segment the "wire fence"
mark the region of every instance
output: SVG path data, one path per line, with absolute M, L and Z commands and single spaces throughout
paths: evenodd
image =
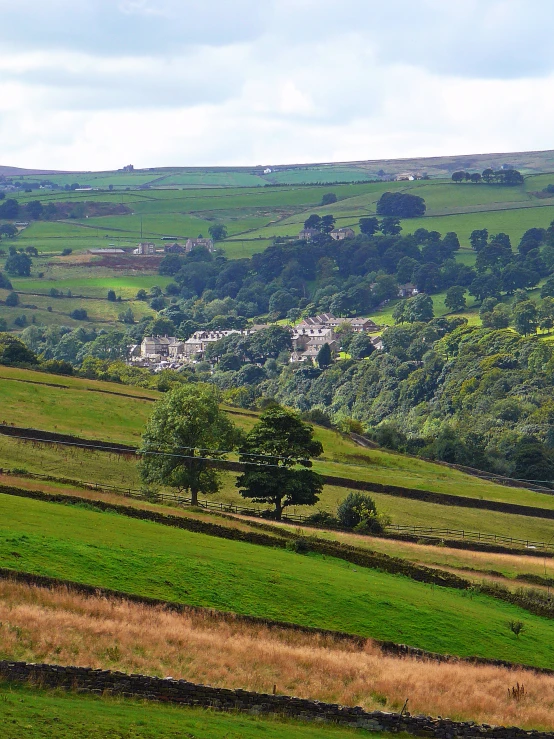
M 545 542 L 465 530 L 411 525 L 390 524 L 386 527 L 385 535 L 409 536 L 419 539 L 466 541 L 506 546 L 514 548 L 547 552 L 554 551 L 554 542 Z M 160 492 L 152 492 L 102 483 L 73 480 L 66 478 L 58 478 L 38 473 L 24 473 L 24 477 L 74 485 L 88 489 L 115 493 L 123 496 L 150 502 L 168 503 L 179 506 L 192 506 L 192 498 L 174 493 Z M 261 518 L 271 520 L 268 509 L 244 506 L 204 499 L 197 502 L 197 507 L 210 511 Z M 316 528 L 333 528 L 328 525 L 321 526 L 311 521 L 309 516 L 300 514 L 286 513 L 281 522 Z M 346 531 L 337 527 L 337 531 Z
M 452 529 L 392 524 L 387 527 L 387 533 L 396 533 L 400 535 L 406 535 L 423 539 L 431 539 L 448 540 L 448 539 L 473 541 L 535 550 L 550 551 L 554 550 L 554 543 L 548 543 L 505 536 L 480 532 Z

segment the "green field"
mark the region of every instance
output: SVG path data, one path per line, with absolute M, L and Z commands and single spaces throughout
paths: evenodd
M 160 397 L 155 391 L 143 391 L 138 388 L 76 378 L 68 378 L 32 371 L 0 367 L 0 420 L 19 426 L 31 425 L 38 429 L 109 441 L 138 444 L 146 422 L 152 411 L 152 403 L 144 399 Z M 316 437 L 323 443 L 324 455 L 314 463 L 314 469 L 324 474 L 464 496 L 490 499 L 554 509 L 554 497 L 518 488 L 510 488 L 479 479 L 443 465 L 434 464 L 418 458 L 408 457 L 383 450 L 364 449 L 337 432 L 316 426 Z M 234 423 L 246 431 L 256 422 L 256 414 L 234 410 L 230 415 Z M 122 393 L 126 398 L 112 393 Z
M 536 174 L 536 158 L 528 158 L 533 165 L 522 186 L 510 187 L 465 184 L 457 185 L 443 176 L 424 181 L 400 182 L 355 182 L 367 178 L 369 172 L 362 164 L 285 168 L 266 177 L 255 170 L 205 170 L 203 174 L 196 170 L 153 170 L 148 173 L 92 173 L 84 176 L 97 189 L 85 192 L 43 190 L 16 194 L 21 203 L 39 198 L 44 202 L 113 206 L 114 215 L 78 217 L 52 222 L 34 221 L 9 243 L 21 248 L 35 246 L 41 256 L 34 260 L 31 278 L 13 280 L 15 290 L 44 294 L 51 288 L 76 291 L 88 297 L 103 298 L 108 288 L 121 289 L 122 298 L 132 298 L 141 287 L 166 286 L 171 279 L 158 277 L 155 264 L 144 271 L 139 258 L 124 265 L 99 264 L 86 250 L 112 246 L 129 249 L 141 239 L 152 241 L 161 252 L 165 236 L 182 240 L 207 233 L 211 224 L 225 223 L 229 236 L 217 245 L 232 259 L 247 258 L 269 247 L 276 236 L 295 238 L 309 213 L 334 214 L 338 226 L 350 226 L 357 230 L 360 217 L 375 214 L 378 198 L 386 191 L 400 191 L 420 195 L 427 203 L 426 217 L 402 221 L 404 234 L 420 228 L 457 233 L 463 246 L 456 258 L 466 264 L 474 264 L 475 254 L 469 247 L 469 236 L 473 229 L 487 228 L 491 234 L 502 231 L 510 235 L 514 248 L 527 228 L 548 226 L 554 218 L 554 198 L 538 198 L 536 192 L 554 181 L 554 174 Z M 21 315 L 40 325 L 64 324 L 74 326 L 66 310 L 54 305 L 48 316 L 41 301 L 23 301 L 38 306 L 33 310 L 0 308 L 0 318 L 6 318 L 9 329 L 17 329 L 13 321 Z M 90 305 L 91 321 L 116 323 L 116 308 Z M 380 323 L 391 324 L 392 302 L 372 316 Z M 331 206 L 320 207 L 322 195 L 333 191 L 339 200 Z M 444 295 L 434 295 L 436 315 L 445 314 Z M 465 315 L 472 324 L 480 320 L 470 304 Z M 78 175 L 53 175 L 62 186 Z M 71 258 L 59 257 L 67 247 L 73 250 Z M 137 306 L 137 319 L 147 309 Z M 129 210 L 126 214 L 117 212 L 123 205 Z M 151 189 L 137 189 L 151 183 Z M 335 184 L 341 178 L 348 184 Z
M 287 551 L 228 541 L 110 514 L 2 495 L 0 499 L 0 563 L 5 567 L 191 604 L 336 630 L 402 642 L 443 653 L 484 656 L 549 667 L 554 659 L 554 623 L 486 596 L 429 586 L 404 578 L 354 566 L 342 561 L 313 555 L 303 556 Z M 525 638 L 516 639 L 506 624 L 511 620 L 523 620 L 528 628 Z
M 318 724 L 314 725 L 269 717 L 261 718 L 246 715 L 228 714 L 195 708 L 186 708 L 137 700 L 86 696 L 27 687 L 11 683 L 0 683 L 0 717 L 3 739 L 53 739 L 73 739 L 78 736 L 94 739 L 113 737 L 144 739 L 180 739 L 187 737 L 199 739 L 257 739 L 261 736 L 272 739 L 346 739 L 357 736 L 370 736 L 378 739 L 387 735 L 361 730 L 353 730 Z

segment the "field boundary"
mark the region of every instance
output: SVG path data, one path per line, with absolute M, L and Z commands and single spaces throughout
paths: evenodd
M 352 707 L 283 695 L 257 693 L 250 691 L 219 688 L 180 680 L 81 667 L 0 661 L 0 675 L 8 681 L 73 691 L 83 694 L 107 694 L 193 706 L 205 706 L 216 710 L 279 715 L 303 720 L 337 724 L 354 728 L 395 733 L 404 732 L 417 736 L 434 737 L 438 739 L 462 739 L 479 736 L 494 739 L 552 738 L 552 732 L 529 731 L 516 727 L 496 727 L 427 716 L 413 716 L 407 712 L 393 713 L 379 711 L 367 712 L 360 707 Z
M 325 485 L 348 488 L 453 507 L 474 508 L 530 517 L 554 520 L 554 509 L 549 509 L 470 497 L 390 485 L 329 475 L 320 474 Z M 0 424 L 0 434 L 32 442 L 58 443 L 80 448 L 119 454 L 138 455 L 138 447 L 119 443 L 83 438 L 70 435 L 37 430 L 31 428 L 11 426 Z M 213 466 L 241 473 L 248 464 L 256 464 L 224 460 L 209 460 Z
M 256 626 L 261 626 L 278 631 L 292 631 L 310 636 L 314 635 L 345 642 L 360 649 L 368 642 L 378 647 L 384 654 L 420 660 L 425 660 L 442 663 L 460 663 L 529 671 L 539 674 L 554 675 L 554 669 L 490 658 L 475 656 L 464 657 L 434 652 L 412 646 L 341 631 L 309 626 L 257 616 L 217 610 L 213 608 L 169 601 L 63 579 L 4 568 L 0 568 L 0 580 L 19 583 L 29 586 L 49 589 L 62 588 L 84 596 L 99 597 L 158 608 L 181 614 L 197 614 L 228 623 L 236 622 Z
M 470 581 L 448 571 L 419 564 L 368 549 L 360 549 L 342 542 L 332 542 L 314 537 L 309 540 L 308 551 L 340 560 L 365 568 L 405 577 L 417 582 L 460 590 L 479 592 L 494 599 L 509 603 L 536 615 L 550 619 L 554 619 L 554 609 L 549 601 L 537 599 L 529 589 L 514 593 L 505 588 L 485 583 L 476 586 Z M 302 538 L 291 532 L 277 531 L 273 536 L 263 533 L 247 532 L 213 523 L 153 511 L 67 495 L 47 493 L 5 486 L 0 486 L 0 494 L 4 494 L 58 504 L 86 506 L 97 512 L 108 512 L 219 538 L 273 548 L 287 549 L 289 543 Z

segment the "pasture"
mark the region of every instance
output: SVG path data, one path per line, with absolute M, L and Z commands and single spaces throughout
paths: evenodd
M 430 650 L 463 656 L 476 655 L 509 660 L 524 664 L 549 667 L 554 657 L 554 622 L 487 596 L 425 585 L 403 577 L 354 566 L 340 560 L 313 555 L 302 556 L 289 551 L 230 541 L 87 509 L 0 495 L 0 562 L 2 566 L 168 600 L 285 621 L 407 643 Z M 524 637 L 517 640 L 507 624 L 511 621 L 520 620 L 528 626 Z
M 37 429 L 120 443 L 138 444 L 148 418 L 152 411 L 152 400 L 160 397 L 157 392 L 133 387 L 72 377 L 62 377 L 28 370 L 0 367 L 0 399 L 2 414 L 1 421 L 19 426 L 31 425 Z M 355 444 L 352 440 L 337 432 L 316 425 L 315 436 L 323 443 L 324 455 L 314 462 L 314 469 L 323 474 L 464 496 L 537 506 L 554 510 L 554 497 L 520 488 L 512 488 L 485 481 L 449 467 L 379 449 L 366 449 Z M 246 431 L 254 425 L 257 417 L 255 413 L 229 408 L 228 409 L 232 422 Z
M 387 735 L 322 725 L 314 725 L 269 717 L 262 718 L 250 716 L 219 713 L 204 709 L 188 708 L 121 698 L 96 697 L 50 691 L 7 683 L 0 683 L 0 716 L 3 739 L 41 739 L 54 736 L 58 739 L 73 739 L 77 736 L 85 736 L 89 739 L 104 739 L 108 737 L 132 737 L 136 739 L 179 739 L 184 736 L 199 739 L 228 739 L 239 736 L 243 739 L 257 739 L 261 735 L 268 739 L 350 739 L 354 737 L 369 736 L 379 739 Z

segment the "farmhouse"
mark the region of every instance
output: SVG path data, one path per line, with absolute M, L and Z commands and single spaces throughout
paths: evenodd
M 299 232 L 298 240 L 310 241 L 313 237 L 320 233 L 317 229 L 305 228 Z
M 136 249 L 133 250 L 133 254 L 138 255 L 144 256 L 151 255 L 155 254 L 155 244 L 146 242 L 141 242 Z
M 408 298 L 416 295 L 420 292 L 417 287 L 411 283 L 407 283 L 400 286 L 399 285 L 398 296 L 402 298 Z
M 346 239 L 355 237 L 355 233 L 353 229 L 349 227 L 343 227 L 345 228 L 340 228 L 332 230 L 330 233 L 331 238 L 338 241 Z
M 212 253 L 215 251 L 214 246 L 213 240 L 208 238 L 202 238 L 200 237 L 196 239 L 188 239 L 185 246 L 185 253 L 190 253 L 194 247 L 201 247 L 205 248 L 208 252 Z

